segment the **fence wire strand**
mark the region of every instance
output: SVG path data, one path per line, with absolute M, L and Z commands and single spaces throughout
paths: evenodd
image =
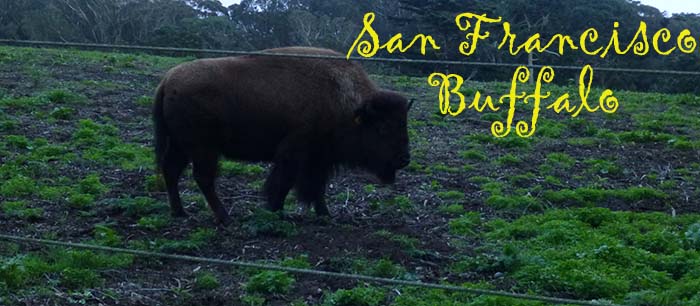
M 241 56 L 245 55 L 291 57 L 320 59 L 341 60 L 347 60 L 346 57 L 340 56 L 317 55 L 252 51 L 243 51 L 208 49 L 181 48 L 127 45 L 63 42 L 43 41 L 0 39 L 0 44 L 13 45 L 68 47 L 108 50 L 121 50 L 144 51 L 169 52 L 196 54 L 210 54 L 228 56 Z M 412 64 L 427 64 L 453 66 L 515 67 L 525 66 L 529 68 L 538 69 L 546 66 L 562 70 L 581 70 L 580 66 L 560 65 L 531 65 L 511 63 L 500 63 L 469 61 L 439 60 L 417 59 L 395 58 L 373 57 L 369 58 L 353 56 L 349 60 L 359 61 L 397 63 Z M 689 71 L 627 68 L 595 67 L 596 71 L 623 73 L 659 74 L 666 75 L 700 76 L 700 71 Z
M 226 260 L 193 256 L 172 254 L 95 245 L 42 239 L 0 234 L 0 240 L 10 241 L 18 243 L 28 243 L 42 245 L 84 249 L 114 253 L 129 254 L 142 257 L 157 258 L 195 262 L 207 264 L 221 265 L 287 272 L 297 274 L 340 278 L 378 283 L 435 289 L 481 295 L 497 296 L 518 299 L 536 301 L 552 304 L 559 304 L 593 306 L 623 306 L 604 301 L 588 301 L 530 295 L 501 291 L 471 288 L 449 285 L 376 277 L 364 275 L 343 273 L 308 269 L 295 268 L 269 264 L 231 260 Z

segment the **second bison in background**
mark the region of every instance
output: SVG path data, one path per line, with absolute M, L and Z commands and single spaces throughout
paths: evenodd
M 198 60 L 180 65 L 167 72 L 157 91 L 154 107 L 155 142 L 157 163 L 164 176 L 172 213 L 177 216 L 185 216 L 178 190 L 179 177 L 186 166 L 192 161 L 194 177 L 219 223 L 229 223 L 229 217 L 216 194 L 215 183 L 219 157 L 248 161 L 273 161 L 273 167 L 265 183 L 268 208 L 274 211 L 282 210 L 285 197 L 293 186 L 300 201 L 313 204 L 317 215 L 328 215 L 324 199 L 327 182 L 335 167 L 344 166 L 363 168 L 374 174 L 384 183 L 394 183 L 397 171 L 410 163 L 407 129 L 407 113 L 410 107 L 403 95 L 379 89 L 358 64 L 349 61 L 285 56 L 247 56 Z M 331 50 L 298 47 L 265 50 L 269 53 L 333 56 L 343 56 Z

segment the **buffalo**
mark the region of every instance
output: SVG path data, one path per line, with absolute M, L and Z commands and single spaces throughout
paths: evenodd
M 156 162 L 165 182 L 172 215 L 179 217 L 186 216 L 179 197 L 178 181 L 185 167 L 191 162 L 193 176 L 219 223 L 230 223 L 230 218 L 216 194 L 215 181 L 220 157 L 248 162 L 273 162 L 264 186 L 268 209 L 279 212 L 289 191 L 294 188 L 300 201 L 313 206 L 318 216 L 329 215 L 324 199 L 328 178 L 340 167 L 365 169 L 384 183 L 394 183 L 397 171 L 408 165 L 410 160 L 407 127 L 407 115 L 410 105 L 405 97 L 395 92 L 378 88 L 368 77 L 360 65 L 351 61 L 325 58 L 343 55 L 327 49 L 300 47 L 268 49 L 254 55 L 197 60 L 176 66 L 166 73 L 156 92 L 153 113 Z

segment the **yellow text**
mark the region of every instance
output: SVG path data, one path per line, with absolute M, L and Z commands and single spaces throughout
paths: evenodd
M 526 83 L 530 78 L 530 72 L 527 67 L 523 66 L 517 68 L 511 81 L 510 91 L 499 98 L 498 104 L 508 104 L 508 114 L 505 121 L 496 121 L 492 123 L 491 132 L 494 136 L 500 138 L 508 136 L 512 131 L 515 116 L 519 102 L 531 105 L 532 109 L 528 121 L 519 121 L 515 123 L 515 131 L 518 136 L 525 138 L 532 137 L 535 133 L 543 102 L 551 97 L 551 92 L 542 93 L 542 85 L 553 81 L 556 73 L 551 66 L 543 66 L 538 73 L 534 93 L 518 92 L 518 84 Z M 428 78 L 429 85 L 433 87 L 439 87 L 438 99 L 440 112 L 444 115 L 458 116 L 468 109 L 473 109 L 481 114 L 487 108 L 494 112 L 500 111 L 500 106 L 494 105 L 492 96 L 487 96 L 484 102 L 480 103 L 482 95 L 479 90 L 475 92 L 473 102 L 467 108 L 466 97 L 461 92 L 464 81 L 462 76 L 455 74 L 432 73 Z M 588 65 L 582 68 L 579 79 L 579 94 L 580 104 L 572 105 L 569 94 L 565 93 L 544 108 L 559 113 L 564 111 L 574 117 L 578 117 L 584 109 L 590 113 L 600 111 L 610 114 L 615 113 L 619 107 L 619 102 L 612 90 L 607 89 L 602 92 L 595 107 L 590 106 L 589 99 L 594 74 L 592 66 Z M 452 101 L 456 101 L 457 106 L 453 108 Z
M 394 35 L 385 43 L 381 44 L 379 36 L 372 26 L 375 19 L 375 14 L 371 12 L 366 14 L 363 19 L 363 28 L 351 46 L 347 53 L 346 58 L 349 59 L 355 50 L 361 57 L 370 58 L 376 55 L 378 51 L 384 49 L 391 54 L 397 51 L 404 54 L 420 40 L 420 51 L 422 55 L 426 55 L 426 51 L 428 44 L 434 50 L 441 50 L 433 37 L 425 34 L 418 34 L 414 36 L 408 44 L 404 46 L 403 34 L 399 33 Z M 370 38 L 362 40 L 366 36 Z

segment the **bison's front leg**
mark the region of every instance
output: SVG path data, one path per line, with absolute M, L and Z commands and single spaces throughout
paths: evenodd
M 272 211 L 279 211 L 283 209 L 284 201 L 288 193 L 294 184 L 294 182 L 296 175 L 296 167 L 292 161 L 281 160 L 274 163 L 272 170 L 267 179 L 264 187 L 268 202 L 267 203 L 267 208 Z
M 330 215 L 324 200 L 329 171 L 327 165 L 320 160 L 312 160 L 307 164 L 306 164 L 299 177 L 296 187 L 298 195 L 300 201 L 307 203 L 313 203 L 315 211 L 318 216 L 328 216 Z

